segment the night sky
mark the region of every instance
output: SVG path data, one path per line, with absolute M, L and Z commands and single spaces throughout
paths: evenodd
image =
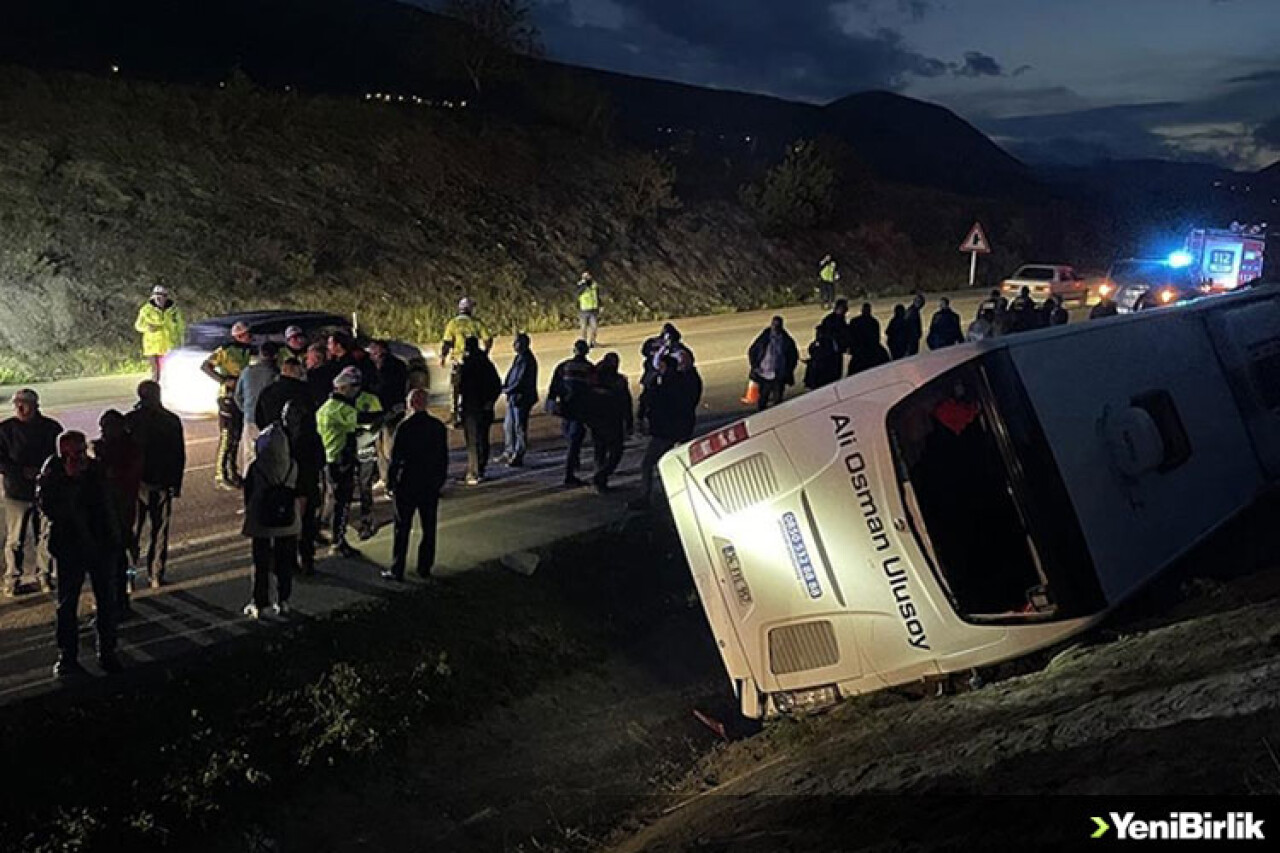
M 570 63 L 703 85 L 763 93 L 822 103 L 859 90 L 886 89 L 944 104 L 978 126 L 1012 152 L 1030 162 L 1086 162 L 1101 158 L 1152 157 L 1209 161 L 1240 168 L 1261 168 L 1280 158 L 1280 0 L 795 0 L 532 0 L 548 57 Z

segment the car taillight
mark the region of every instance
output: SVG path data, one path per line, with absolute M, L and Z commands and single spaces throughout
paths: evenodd
M 1171 302 L 1175 299 L 1177 294 L 1174 290 L 1166 288 L 1160 291 L 1158 295 L 1159 301 L 1163 304 L 1167 304 Z
M 689 453 L 691 465 L 695 465 L 747 439 L 748 435 L 746 424 L 741 422 L 696 440 L 690 448 Z

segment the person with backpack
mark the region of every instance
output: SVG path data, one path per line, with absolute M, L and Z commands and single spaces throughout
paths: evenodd
M 254 620 L 269 612 L 278 615 L 287 615 L 298 554 L 298 538 L 302 527 L 296 489 L 298 470 L 291 447 L 291 440 L 283 418 L 264 429 L 258 437 L 254 456 L 244 481 L 245 511 L 241 534 L 252 539 L 252 600 L 242 609 L 245 615 Z M 270 596 L 270 577 L 273 573 L 276 578 L 276 599 L 273 606 Z M 286 403 L 286 412 L 292 406 Z
M 572 357 L 558 364 L 554 370 L 548 392 L 546 407 L 548 412 L 562 418 L 563 433 L 568 443 L 565 464 L 564 486 L 569 487 L 578 487 L 586 484 L 576 476 L 580 463 L 581 450 L 587 431 L 585 405 L 594 379 L 594 366 L 587 357 L 590 348 L 585 340 L 577 340 L 574 345 Z

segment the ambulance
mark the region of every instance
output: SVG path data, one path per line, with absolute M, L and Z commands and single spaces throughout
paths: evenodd
M 678 447 L 663 457 L 659 467 L 694 582 L 744 715 L 758 717 L 820 707 L 854 695 L 996 664 L 1063 641 L 1089 628 L 1280 479 L 1280 293 L 1262 287 L 1176 307 L 956 346 L 890 363 L 804 395 Z

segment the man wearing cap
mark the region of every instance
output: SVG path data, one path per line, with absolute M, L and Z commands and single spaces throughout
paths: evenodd
M 277 351 L 277 368 L 280 368 L 287 359 L 295 358 L 301 363 L 305 363 L 309 342 L 303 329 L 295 324 L 286 328 L 284 335 L 285 340 L 284 345 Z
M 25 388 L 15 393 L 12 398 L 15 415 L 0 423 L 0 489 L 6 523 L 4 594 L 11 597 L 21 591 L 24 554 L 30 554 L 29 544 L 34 540 L 34 573 L 42 591 L 47 592 L 52 589 L 47 525 L 43 524 L 36 502 L 37 479 L 44 462 L 56 453 L 58 436 L 62 431 L 62 425 L 39 412 L 39 397 L 33 389 Z
M 493 344 L 493 336 L 485 324 L 474 317 L 475 302 L 469 297 L 463 297 L 458 304 L 458 314 L 447 323 L 443 335 L 440 353 L 441 365 L 448 363 L 451 367 L 451 408 L 452 420 L 455 427 L 461 426 L 461 419 L 459 407 L 460 389 L 460 372 L 466 339 L 473 337 L 477 339 L 481 348 L 486 354 L 490 352 Z
M 221 489 L 239 489 L 242 479 L 236 467 L 244 421 L 244 414 L 235 403 L 235 390 L 240 375 L 249 365 L 252 354 L 252 336 L 245 322 L 236 322 L 231 329 L 232 340 L 215 350 L 201 366 L 202 372 L 219 384 L 218 411 L 220 437 L 215 466 L 215 485 Z
M 332 552 L 347 557 L 358 556 L 359 552 L 347 542 L 346 535 L 350 506 L 354 493 L 357 464 L 356 435 L 359 429 L 359 415 L 356 405 L 362 381 L 360 371 L 354 367 L 347 367 L 334 378 L 332 395 L 316 413 L 317 427 L 324 449 L 327 476 L 332 494 Z
M 142 355 L 152 363 L 152 379 L 159 382 L 163 357 L 171 350 L 181 345 L 185 327 L 180 311 L 170 296 L 168 289 L 162 285 L 156 285 L 152 290 L 150 299 L 140 308 L 135 321 L 135 330 L 142 334 Z

